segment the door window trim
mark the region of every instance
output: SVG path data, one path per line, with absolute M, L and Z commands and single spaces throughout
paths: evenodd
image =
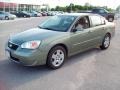
M 91 21 L 89 16 L 87 15 L 83 16 L 81 16 L 77 18 L 73 24 L 71 29 L 70 32 L 74 32 L 72 31 L 75 27 L 75 25 L 78 21 L 79 20 L 84 17 L 87 17 L 88 19 L 89 24 L 89 28 L 84 29 L 83 31 L 87 29 L 91 28 Z
M 95 27 L 99 26 L 104 25 L 106 24 L 106 22 L 103 24 L 102 25 L 102 21 L 103 17 L 99 15 L 91 15 L 90 14 L 89 19 L 90 17 L 91 27 Z M 100 18 L 101 22 L 101 24 L 97 25 L 94 26 L 92 22 L 91 16 L 96 16 Z

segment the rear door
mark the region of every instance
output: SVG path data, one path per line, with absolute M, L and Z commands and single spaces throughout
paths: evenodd
M 100 44 L 104 34 L 105 27 L 105 23 L 106 22 L 102 21 L 101 16 L 97 15 L 91 15 L 90 17 L 91 27 L 89 33 L 91 37 L 91 41 L 94 47 L 95 46 Z

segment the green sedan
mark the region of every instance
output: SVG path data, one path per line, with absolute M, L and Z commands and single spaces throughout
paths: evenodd
M 49 18 L 49 19 L 45 21 L 40 25 L 36 28 L 31 29 L 17 34 L 9 38 L 9 39 L 6 45 L 6 52 L 11 61 L 15 62 L 16 63 L 21 64 L 25 66 L 32 66 L 45 65 L 45 64 L 51 68 L 54 69 L 60 68 L 64 63 L 67 58 L 78 53 L 85 51 L 89 49 L 94 48 L 99 46 L 102 50 L 107 49 L 110 45 L 110 41 L 113 36 L 114 36 L 115 32 L 115 27 L 114 23 L 108 22 L 107 21 L 104 17 L 94 14 L 82 13 L 71 13 L 69 14 L 57 15 Z

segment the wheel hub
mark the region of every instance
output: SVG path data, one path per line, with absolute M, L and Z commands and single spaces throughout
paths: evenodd
M 55 66 L 59 66 L 63 63 L 64 59 L 64 52 L 61 50 L 57 50 L 53 53 L 52 58 L 52 64 Z
M 108 37 L 106 37 L 104 42 L 104 46 L 107 47 L 109 46 L 110 42 L 110 38 Z

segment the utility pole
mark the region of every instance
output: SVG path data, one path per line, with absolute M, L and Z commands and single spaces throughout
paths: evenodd
M 3 11 L 5 11 L 5 0 L 3 2 Z
M 10 1 L 9 3 L 9 11 L 7 12 L 10 12 L 10 7 L 11 9 L 10 5 Z
M 71 2 L 70 7 L 70 12 L 72 12 L 72 6 L 73 4 Z

